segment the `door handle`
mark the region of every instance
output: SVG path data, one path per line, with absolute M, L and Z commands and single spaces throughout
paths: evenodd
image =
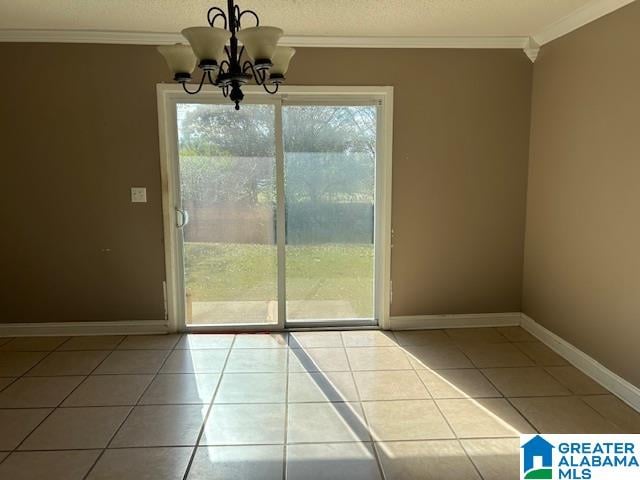
M 176 224 L 177 228 L 181 229 L 188 224 L 189 220 L 189 215 L 187 211 L 182 209 L 176 208 L 177 218 L 177 222 Z

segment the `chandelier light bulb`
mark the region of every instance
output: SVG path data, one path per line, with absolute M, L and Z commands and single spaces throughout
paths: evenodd
M 276 27 L 265 26 L 263 27 L 255 27 L 243 29 L 237 32 L 237 38 L 243 45 L 248 55 L 255 63 L 260 64 L 270 63 L 277 47 L 277 43 L 283 34 L 283 30 Z
M 290 62 L 295 53 L 295 49 L 290 47 L 286 47 L 278 46 L 275 50 L 272 60 L 272 66 L 270 70 L 270 77 L 273 79 L 274 76 L 278 76 L 279 78 L 283 78 L 287 71 Z
M 217 68 L 226 57 L 224 49 L 225 45 L 231 36 L 231 32 L 221 28 L 211 27 L 203 27 L 192 27 L 182 30 L 182 35 L 186 38 L 199 62 L 199 66 L 205 70 L 209 69 L 212 64 Z
M 196 58 L 190 46 L 179 44 L 167 45 L 156 47 L 160 54 L 164 57 L 171 72 L 174 76 L 174 80 L 179 81 L 186 81 L 190 79 L 192 73 L 196 66 Z

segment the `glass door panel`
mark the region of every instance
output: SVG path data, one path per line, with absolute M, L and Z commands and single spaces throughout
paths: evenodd
M 276 238 L 275 104 L 244 104 L 238 112 L 229 104 L 178 103 L 177 108 L 178 140 L 179 147 L 180 209 L 178 216 L 183 224 L 183 256 L 186 324 L 191 325 L 278 324 L 278 270 Z
M 350 320 L 371 320 L 375 318 L 374 303 L 375 265 L 374 240 L 377 108 L 373 106 L 288 105 L 282 107 L 283 125 L 286 224 L 286 315 L 288 323 L 343 323 Z

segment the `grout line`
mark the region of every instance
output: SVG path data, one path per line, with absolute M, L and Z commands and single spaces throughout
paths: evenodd
M 356 440 L 310 441 L 291 442 L 289 445 L 344 444 L 358 444 L 365 443 L 369 444 L 378 443 L 411 443 L 434 442 L 451 441 L 456 439 L 448 437 L 440 438 L 423 438 L 405 439 L 383 440 L 368 440 L 366 441 Z M 194 446 L 182 444 L 180 445 L 170 444 L 164 445 L 149 445 L 111 446 L 109 450 L 147 449 L 162 448 L 188 448 Z M 235 444 L 213 443 L 201 446 L 212 447 L 226 447 L 279 446 L 285 444 L 281 442 L 267 442 L 263 443 L 241 443 Z M 460 437 L 461 440 L 490 440 L 519 439 L 519 435 L 503 435 L 499 436 Z M 22 451 L 36 452 L 39 451 L 76 451 L 101 450 L 101 448 L 75 448 L 27 449 Z M 10 453 L 10 451 L 3 450 L 2 453 Z
M 353 415 L 356 416 L 356 421 L 359 425 L 363 427 L 369 437 L 369 441 L 363 441 L 356 437 L 355 441 L 351 440 L 347 442 L 332 442 L 335 443 L 351 443 L 364 444 L 364 443 L 368 444 L 372 443 L 372 439 L 368 424 L 367 425 L 366 419 L 362 418 L 358 418 L 356 412 L 354 412 Z M 351 373 L 352 380 L 356 389 L 357 394 L 357 387 L 355 386 L 355 382 L 353 379 L 353 373 L 350 364 L 348 360 L 348 356 L 346 356 L 346 350 L 344 347 L 344 342 L 341 334 L 340 336 L 342 345 L 342 349 L 345 353 L 349 367 L 349 373 Z M 338 402 L 349 406 L 357 403 L 364 416 L 364 411 L 363 411 L 361 403 L 358 401 L 355 402 Z M 373 453 L 376 460 L 376 464 L 381 474 L 381 478 L 383 478 L 379 461 L 376 457 L 377 453 L 373 447 Z M 311 364 L 317 366 L 315 361 L 305 352 L 303 353 L 308 359 Z M 325 378 L 330 382 L 323 371 L 321 369 L 318 373 L 322 374 L 324 379 Z M 299 351 L 302 349 L 289 349 L 292 351 Z M 337 402 L 321 402 L 324 403 L 332 404 Z M 302 443 L 308 443 L 306 442 L 295 442 L 295 444 Z M 303 354 L 294 353 L 298 356 L 300 356 Z M 308 402 L 311 403 L 320 403 L 318 402 Z M 310 373 L 307 369 L 306 373 Z M 345 418 L 344 414 L 340 414 Z M 304 362 L 300 362 L 303 364 L 304 368 Z M 332 387 L 333 391 L 336 389 Z M 359 401 L 359 393 L 358 395 L 358 399 Z M 305 373 L 304 372 L 299 373 Z
M 308 441 L 290 442 L 289 445 L 309 445 L 324 444 L 328 445 L 335 444 L 360 444 L 365 443 L 369 444 L 378 443 L 411 443 L 434 442 L 451 441 L 456 439 L 449 437 L 443 437 L 441 438 L 423 438 L 405 439 L 383 440 L 368 440 L 364 441 L 351 439 L 347 440 L 319 441 Z M 165 445 L 111 446 L 109 450 L 147 449 L 162 448 L 188 448 L 194 446 L 182 444 L 180 445 L 170 444 Z M 213 443 L 201 446 L 204 447 L 224 447 L 279 446 L 285 444 L 281 442 L 267 442 L 263 443 L 239 443 L 235 444 Z M 500 436 L 460 437 L 461 440 L 470 440 L 519 439 L 519 435 L 504 435 Z M 20 450 L 33 452 L 38 451 L 74 451 L 101 450 L 101 448 L 88 448 L 73 448 L 63 449 L 59 448 L 45 449 L 36 449 Z M 9 453 L 9 451 L 2 451 L 2 453 Z
M 79 350 L 77 351 L 52 351 L 51 354 L 60 353 L 70 353 L 74 354 L 89 353 L 107 353 L 103 358 L 99 360 L 97 365 L 88 373 L 69 373 L 57 374 L 53 373 L 45 374 L 31 374 L 29 373 L 39 365 L 36 365 L 22 376 L 25 378 L 36 378 L 69 377 L 86 376 L 90 375 L 109 357 L 111 352 L 102 350 L 98 351 L 83 351 Z
M 533 368 L 541 368 L 545 369 L 558 367 L 569 366 L 570 365 L 523 365 L 519 366 L 455 367 L 395 368 L 378 368 L 353 370 L 356 372 L 395 372 L 416 370 L 417 371 L 437 371 L 474 370 L 482 370 L 486 369 L 499 370 Z M 66 374 L 28 375 L 26 374 L 18 376 L 6 376 L 1 378 L 10 378 L 14 380 L 22 377 L 35 378 L 67 377 L 84 376 L 85 374 L 72 373 Z M 158 372 L 159 375 L 214 374 L 222 372 L 219 370 L 210 370 L 212 371 L 188 372 Z M 135 375 L 155 375 L 155 373 L 143 372 L 138 373 L 126 372 L 119 372 L 117 373 L 91 373 L 92 376 Z M 253 370 L 251 371 L 236 371 L 224 372 L 230 374 L 283 373 L 279 370 Z M 345 369 L 333 369 L 329 370 L 302 370 L 298 372 L 292 371 L 292 373 L 347 372 L 351 370 Z M 174 353 L 170 350 L 165 349 L 161 350 L 140 350 L 147 352 L 167 352 Z M 610 393 L 584 393 L 584 395 L 601 395 Z M 101 363 L 110 356 L 109 355 L 99 362 Z M 125 352 L 125 350 L 119 350 L 116 352 Z M 187 350 L 177 350 L 174 352 L 185 351 Z M 302 349 L 290 349 L 293 350 L 308 350 Z M 233 351 L 246 351 L 237 349 Z M 273 348 L 272 351 L 279 351 Z
M 627 433 L 629 432 L 625 432 L 623 428 L 616 423 L 615 423 L 611 420 L 605 417 L 601 412 L 597 410 L 588 403 L 581 398 L 583 396 L 589 396 L 587 395 L 575 395 L 575 397 L 579 398 L 581 402 L 585 404 L 589 408 L 593 411 L 605 421 L 610 424 L 620 429 L 622 431 L 618 433 Z M 609 395 L 613 395 L 610 392 Z
M 48 352 L 39 360 L 31 367 L 29 368 L 19 376 L 19 378 L 26 377 L 29 372 L 35 368 L 53 353 L 56 351 L 52 350 Z M 36 353 L 34 352 L 27 352 L 30 353 Z
M 502 393 L 498 386 L 487 376 L 483 370 L 489 368 L 501 368 L 505 369 L 510 368 L 538 368 L 543 370 L 567 390 L 571 393 L 567 395 L 555 395 L 533 396 L 529 395 L 509 396 L 503 393 L 505 399 L 525 420 L 533 429 L 536 433 L 542 433 L 533 423 L 510 399 L 517 398 L 577 398 L 591 409 L 607 422 L 619 428 L 617 424 L 608 419 L 581 398 L 584 396 L 595 396 L 604 394 L 579 394 L 574 392 L 566 385 L 554 376 L 548 371 L 548 367 L 554 367 L 557 365 L 545 365 L 539 364 L 533 357 L 514 345 L 518 350 L 533 361 L 536 364 L 532 366 L 514 367 L 486 367 L 477 369 L 496 389 Z M 511 344 L 520 343 L 532 343 L 530 342 L 510 342 Z M 608 389 L 606 394 L 612 395 Z M 563 367 L 568 365 L 559 365 Z
M 479 467 L 473 459 L 466 448 L 465 447 L 463 442 L 459 439 L 458 438 L 458 442 L 460 446 L 460 447 L 465 454 L 468 459 L 475 470 L 478 474 L 480 479 L 485 480 L 490 480 L 490 478 L 485 478 L 485 477 L 480 470 Z M 513 438 L 515 437 L 511 437 L 509 438 Z M 514 438 L 518 438 L 520 437 L 516 437 Z
M 505 399 L 510 406 L 523 418 L 528 425 L 530 425 L 534 432 L 538 433 L 542 433 L 533 423 L 525 414 L 525 413 L 520 410 L 510 399 L 509 397 L 505 397 Z M 538 398 L 545 398 L 543 397 L 535 397 Z
M 136 406 L 129 406 L 129 411 L 113 434 L 105 447 L 101 449 L 102 450 L 86 473 L 82 478 L 82 480 L 86 480 L 111 444 L 138 404 L 140 400 L 149 388 L 168 359 L 183 335 L 180 334 L 178 341 L 174 345 L 172 349 L 169 349 L 169 353 L 166 355 L 154 376 L 139 397 Z M 123 337 L 121 341 L 115 346 L 111 353 L 118 351 L 117 349 L 130 335 Z M 110 356 L 111 354 L 104 359 L 111 357 Z
M 367 418 L 363 403 L 361 394 L 357 384 L 352 366 L 345 345 L 345 354 L 349 368 L 350 375 L 353 382 L 357 397 L 357 402 L 362 412 L 363 422 L 370 440 L 371 442 L 371 449 L 382 480 L 386 478 L 375 442 L 374 434 Z M 341 333 L 340 336 L 344 347 L 344 340 Z M 409 359 L 406 360 L 410 363 Z
M 19 449 L 22 444 L 43 424 L 78 387 L 79 385 L 83 383 L 84 379 L 83 379 L 60 401 L 56 407 L 41 407 L 44 408 L 50 408 L 51 410 L 20 442 L 12 449 L 10 454 L 5 459 L 7 458 Z M 28 373 L 30 371 L 52 354 L 56 350 L 54 349 L 49 352 L 44 356 L 30 368 L 26 371 L 16 380 L 24 378 Z M 70 339 L 70 337 L 61 344 L 61 345 Z
M 499 389 L 498 385 L 493 382 L 482 370 L 483 369 L 478 369 L 479 373 L 499 392 L 503 395 L 503 397 L 507 402 L 525 421 L 536 433 L 541 433 L 525 415 L 525 414 L 518 409 L 511 401 L 502 390 Z M 516 398 L 527 398 L 525 397 L 513 397 Z M 521 367 L 513 367 L 516 368 L 521 368 Z M 529 367 L 522 367 L 525 368 Z
M 535 365 L 537 367 L 543 367 L 544 369 L 544 365 L 539 363 L 533 356 L 525 351 L 521 348 L 516 345 L 513 346 L 526 357 L 530 359 Z M 518 343 L 528 343 L 526 342 L 517 342 Z M 515 342 L 513 342 L 513 343 L 517 343 Z
M 54 413 L 58 410 L 61 406 L 84 382 L 100 365 L 109 355 L 108 355 L 90 371 L 88 375 L 84 375 L 84 377 L 55 407 L 41 407 L 44 408 L 51 408 L 51 411 L 21 440 L 12 451 L 10 455 L 17 451 L 32 434 Z M 26 375 L 41 362 L 51 354 L 58 350 L 54 349 L 45 356 L 30 369 L 25 372 L 20 378 L 25 378 Z M 58 348 L 63 345 L 73 337 L 69 337 L 56 348 Z M 28 377 L 31 378 L 39 378 L 37 377 Z M 5 459 L 9 457 L 8 454 Z M 83 376 L 82 374 L 77 376 Z
M 477 367 L 473 366 L 455 367 L 440 367 L 442 366 L 418 368 L 420 367 L 402 368 L 385 368 L 357 369 L 352 371 L 361 372 L 387 372 L 410 371 L 414 369 L 418 371 L 437 371 L 489 369 L 495 370 L 534 368 L 539 367 L 539 368 L 558 367 L 559 365 L 523 365 L 519 366 L 489 366 Z M 254 370 L 250 371 L 242 370 L 226 372 L 232 374 L 281 373 L 283 370 Z M 188 372 L 159 372 L 160 375 L 179 374 L 196 374 L 221 373 L 219 369 L 210 371 Z M 154 374 L 150 373 L 121 372 L 123 373 L 93 373 L 92 376 L 115 375 L 135 375 Z M 82 376 L 81 374 L 50 374 L 46 375 L 30 375 L 29 378 L 48 377 Z M 322 370 L 324 372 L 348 372 L 348 369 L 332 369 L 330 370 Z M 170 352 L 170 350 L 145 350 L 149 352 Z M 306 373 L 320 372 L 321 370 L 305 370 L 301 373 L 308 372 Z M 6 376 L 1 378 L 19 378 L 15 376 Z M 303 350 L 301 349 L 290 349 L 293 350 Z M 124 352 L 121 349 L 117 352 Z M 237 352 L 242 350 L 233 350 Z M 182 350 L 175 350 L 177 352 Z
M 464 453 L 467 459 L 471 464 L 481 479 L 484 478 L 481 473 L 464 448 L 458 434 L 449 420 L 442 410 L 440 406 L 425 382 L 418 372 L 414 365 L 410 361 L 410 363 L 414 368 L 414 372 L 430 396 L 432 402 L 454 436 L 455 441 Z M 466 355 L 463 351 L 462 354 L 466 356 Z
M 323 404 L 347 404 L 358 403 L 362 404 L 375 403 L 398 403 L 408 401 L 412 401 L 431 400 L 435 401 L 450 400 L 465 400 L 518 399 L 523 398 L 527 399 L 546 398 L 556 399 L 563 398 L 573 398 L 582 399 L 582 397 L 591 397 L 604 396 L 607 394 L 591 394 L 587 395 L 579 394 L 572 394 L 570 395 L 554 395 L 534 396 L 530 395 L 524 396 L 485 396 L 463 397 L 459 396 L 455 397 L 407 398 L 386 399 L 374 400 L 376 399 L 365 400 L 320 400 L 298 401 L 288 402 L 294 405 Z M 2 407 L 0 410 L 38 410 L 54 408 L 72 409 L 91 408 L 127 407 L 172 406 L 198 406 L 207 405 L 211 402 L 194 402 L 190 403 L 184 402 L 168 402 L 166 403 L 146 403 L 102 404 L 74 405 L 55 407 Z M 286 402 L 270 402 L 261 401 L 257 402 L 223 402 L 214 403 L 221 406 L 240 405 L 284 405 Z M 294 374 L 304 374 L 304 372 L 290 372 Z M 309 372 L 315 374 L 324 372 Z M 337 372 L 340 373 L 350 373 L 348 372 Z M 219 375 L 217 374 L 206 374 L 209 375 Z
M 289 419 L 288 415 L 289 405 L 289 378 L 290 374 L 289 367 L 291 354 L 290 353 L 290 348 L 287 348 L 286 352 L 285 367 L 285 373 L 286 377 L 285 384 L 285 394 L 284 429 L 283 452 L 283 462 L 282 479 L 285 480 L 287 479 L 287 449 L 288 435 Z M 287 346 L 289 346 L 289 338 L 287 338 Z
M 16 377 L 0 377 L 3 378 L 10 378 L 11 380 L 10 382 L 0 389 L 0 393 L 6 389 L 14 383 L 20 378 L 22 377 L 18 376 Z
M 50 353 L 55 351 L 67 342 L 73 337 L 58 336 L 46 337 L 35 337 L 25 336 L 23 337 L 13 337 L 7 342 L 1 344 L 0 352 L 9 353 L 15 353 L 19 352 L 28 353 L 45 352 Z M 21 350 L 8 350 L 4 349 L 5 346 L 9 345 L 14 341 L 21 339 L 28 339 L 30 338 L 64 338 L 58 345 L 51 349 Z
M 187 480 L 191 468 L 202 438 L 210 415 L 214 405 L 215 398 L 221 385 L 223 376 L 230 356 L 237 337 L 235 334 L 228 349 L 222 366 L 222 370 L 219 375 L 218 381 L 210 401 L 199 432 L 197 437 L 183 476 L 183 480 Z
M 365 444 L 370 445 L 400 443 L 433 443 L 454 441 L 457 439 L 447 438 L 423 438 L 421 439 L 407 439 L 362 441 L 354 440 L 319 441 L 297 442 L 289 443 L 289 445 L 320 445 L 349 444 Z M 145 450 L 163 448 L 191 448 L 193 445 L 179 445 L 168 444 L 164 445 L 147 445 L 131 446 L 111 447 L 107 450 Z M 205 446 L 208 447 L 251 447 L 274 446 L 286 446 L 282 443 L 257 443 L 235 444 L 219 444 L 213 443 Z M 89 451 L 104 450 L 100 448 L 72 448 L 64 449 L 58 448 L 56 449 L 28 449 L 20 450 L 20 453 L 25 452 L 60 452 Z M 494 437 L 461 437 L 460 441 L 476 441 L 507 440 L 518 440 L 520 436 L 496 436 Z M 9 451 L 2 451 L 2 453 L 12 453 Z
M 60 351 L 60 348 L 67 343 L 74 337 L 70 336 L 69 337 L 57 346 L 53 351 L 58 352 L 56 351 Z

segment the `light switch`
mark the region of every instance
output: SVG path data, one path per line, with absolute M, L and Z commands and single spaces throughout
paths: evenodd
M 131 190 L 131 202 L 134 203 L 146 203 L 147 201 L 146 191 L 146 187 L 132 187 Z

